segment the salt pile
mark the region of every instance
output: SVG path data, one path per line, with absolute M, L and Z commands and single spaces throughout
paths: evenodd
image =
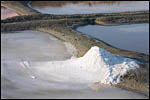
M 70 59 L 65 61 L 60 61 L 42 62 L 30 62 L 31 70 L 37 71 L 36 72 L 44 74 L 44 76 L 51 77 L 52 79 L 52 76 L 55 80 L 57 79 L 60 81 L 68 81 L 82 83 L 89 83 L 98 82 L 106 84 L 115 84 L 119 82 L 120 76 L 125 74 L 127 72 L 132 69 L 138 68 L 139 67 L 136 61 L 131 59 L 119 56 L 112 54 L 101 48 L 94 46 L 82 57 L 74 59 Z M 36 77 L 38 77 L 37 75 Z M 42 77 L 41 75 L 40 77 Z
M 108 84 L 113 83 L 111 84 L 115 84 L 119 82 L 120 76 L 125 74 L 126 73 L 130 70 L 132 69 L 139 68 L 138 64 L 137 64 L 138 62 L 134 60 L 127 58 L 119 56 L 112 54 L 109 52 L 101 48 L 95 46 L 91 48 L 84 56 L 85 57 L 79 58 L 81 59 L 80 61 L 82 65 L 87 72 L 97 73 L 98 80 L 97 81 L 101 83 Z
M 131 69 L 138 68 L 138 66 L 135 61 L 125 58 L 113 55 L 103 49 L 96 47 L 92 47 L 83 57 L 77 58 L 67 59 L 72 56 L 76 56 L 76 48 L 69 43 L 63 43 L 52 37 L 40 32 L 24 31 L 26 32 L 18 32 L 22 34 L 15 33 L 11 34 L 7 33 L 1 35 L 2 40 L 1 43 L 2 47 L 1 54 L 2 54 L 1 59 L 1 84 L 2 82 L 1 89 L 2 93 L 1 94 L 2 98 L 9 98 L 13 99 L 22 98 L 22 99 L 27 98 L 60 98 L 116 98 L 146 98 L 137 94 L 132 92 L 109 86 L 101 86 L 98 84 L 94 84 L 92 83 L 99 82 L 107 84 L 111 82 L 114 84 L 118 82 L 120 75 Z M 96 91 L 100 89 L 100 91 Z

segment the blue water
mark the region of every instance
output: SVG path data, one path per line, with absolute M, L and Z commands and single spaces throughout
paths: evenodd
M 53 14 L 81 14 L 98 13 L 106 13 L 119 12 L 134 11 L 149 10 L 149 2 L 147 1 L 136 1 L 128 2 L 126 1 L 118 3 L 111 3 L 113 4 L 107 3 L 102 3 L 98 2 L 94 3 L 94 1 L 91 1 L 91 5 L 89 5 L 88 1 L 83 3 L 84 2 L 76 3 L 77 4 L 73 3 L 69 3 L 69 2 L 64 4 L 60 2 L 57 1 L 57 3 L 60 3 L 60 5 L 52 4 L 55 2 L 40 2 L 36 1 L 31 3 L 31 7 L 37 10 L 42 13 Z
M 93 25 L 89 25 L 77 28 L 77 31 L 81 31 L 84 35 L 85 33 L 91 36 L 99 39 L 102 40 L 107 43 L 118 48 L 124 49 L 127 50 L 134 51 L 142 53 L 149 54 L 149 24 L 131 24 L 133 25 L 128 25 L 112 26 L 105 26 Z

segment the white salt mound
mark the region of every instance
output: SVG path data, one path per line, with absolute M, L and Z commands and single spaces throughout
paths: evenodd
M 103 49 L 96 46 L 92 47 L 82 58 L 78 58 L 80 59 L 80 64 L 85 67 L 83 68 L 88 72 L 97 73 L 97 77 L 98 79 L 94 81 L 97 81 L 101 83 L 107 84 L 111 84 L 109 83 L 115 84 L 119 82 L 120 76 L 125 74 L 126 73 L 130 70 L 132 69 L 139 68 L 138 64 L 137 64 L 138 62 L 134 60 L 127 58 L 119 56 L 112 54 L 109 52 Z
M 138 68 L 139 67 L 135 60 L 119 56 L 112 54 L 105 50 L 101 48 L 94 46 L 82 57 L 74 59 L 72 59 L 64 61 L 42 62 L 30 63 L 31 67 L 32 66 L 31 70 L 33 70 L 37 72 L 37 73 L 41 73 L 48 77 L 52 78 L 56 80 L 57 79 L 60 81 L 66 81 L 66 82 L 70 81 L 74 83 L 76 82 L 83 83 L 89 83 L 98 82 L 106 84 L 115 84 L 119 82 L 120 80 L 120 76 L 125 74 L 127 72 L 132 69 Z M 42 77 L 41 75 L 40 77 Z

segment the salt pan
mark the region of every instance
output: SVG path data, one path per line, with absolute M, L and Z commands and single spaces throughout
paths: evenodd
M 106 84 L 118 84 L 116 83 L 120 82 L 120 76 L 123 75 L 129 71 L 129 70 L 134 69 L 139 67 L 137 63 L 138 63 L 137 61 L 127 58 L 119 56 L 112 54 L 105 50 L 96 46 L 94 46 L 82 57 L 74 59 L 70 59 L 65 61 L 60 61 L 42 62 L 32 62 L 31 64 L 31 68 L 32 66 L 33 70 L 38 72 L 43 73 L 48 76 L 55 77 L 55 79 L 59 78 L 57 79 L 64 81 L 78 82 L 85 83 L 98 82 Z

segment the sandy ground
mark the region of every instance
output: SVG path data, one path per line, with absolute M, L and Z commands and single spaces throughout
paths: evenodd
M 22 31 L 24 32 L 19 32 L 11 34 L 7 33 L 8 34 L 1 34 L 1 55 L 2 53 L 1 59 L 2 63 L 1 64 L 1 84 L 2 82 L 1 88 L 1 92 L 2 98 L 140 98 L 149 98 L 145 96 L 137 93 L 136 93 L 118 88 L 109 86 L 102 86 L 94 83 L 90 83 L 78 82 L 78 77 L 70 80 L 68 77 L 60 75 L 63 73 L 52 72 L 55 70 L 50 71 L 46 68 L 50 67 L 50 69 L 55 69 L 55 66 L 53 66 L 53 62 L 51 62 L 50 66 L 41 66 L 43 65 L 50 62 L 47 61 L 60 60 L 65 60 L 70 58 L 71 54 L 67 52 L 67 48 L 66 48 L 64 43 L 53 37 L 45 33 L 32 31 Z M 58 69 L 58 72 L 64 72 L 68 70 L 59 71 L 62 69 Z M 71 69 L 75 72 L 77 70 Z M 28 61 L 32 63 L 25 62 Z M 58 62 L 61 64 L 61 61 Z M 76 75 L 74 72 L 74 76 Z M 31 64 L 32 66 L 29 65 Z

